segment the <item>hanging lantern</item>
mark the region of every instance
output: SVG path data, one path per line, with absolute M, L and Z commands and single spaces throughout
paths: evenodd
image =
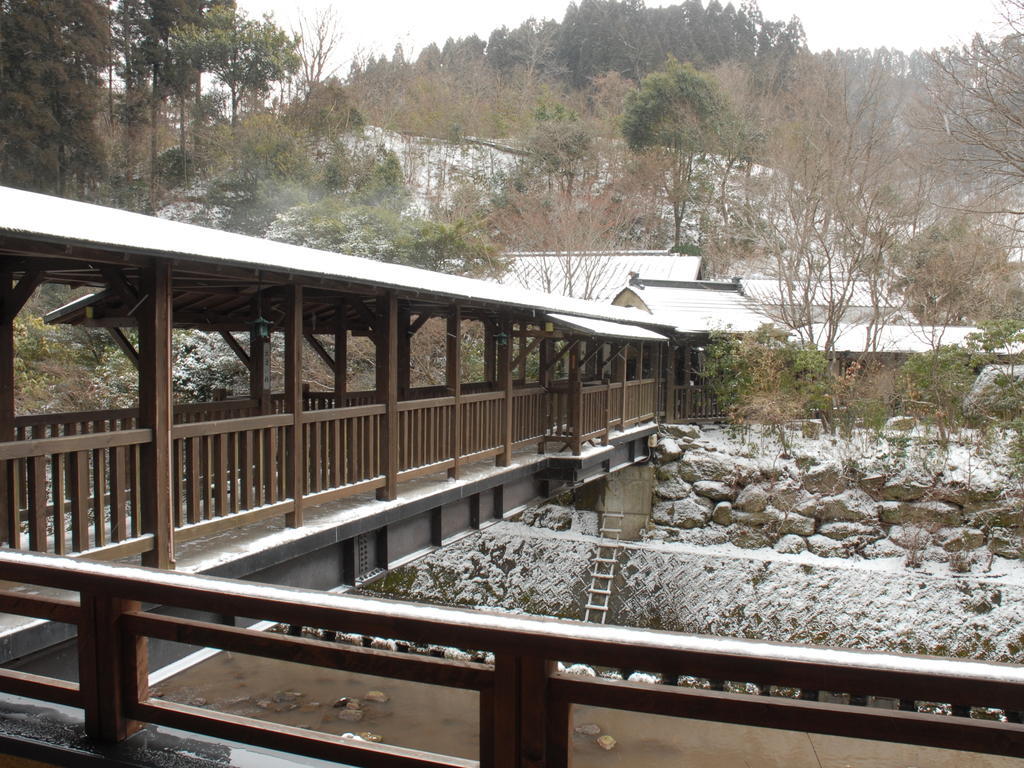
M 494 337 L 497 347 L 505 347 L 508 343 L 509 337 L 505 332 L 498 332 Z
M 271 322 L 263 317 L 261 313 L 253 322 L 253 330 L 258 339 L 263 342 L 266 342 L 270 340 Z

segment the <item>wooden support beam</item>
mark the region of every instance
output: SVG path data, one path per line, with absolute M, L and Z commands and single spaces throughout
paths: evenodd
M 312 333 L 305 333 L 304 337 L 313 350 L 324 362 L 333 372 L 335 365 L 335 359 L 326 349 L 317 337 Z
M 446 384 L 454 400 L 450 439 L 451 443 L 449 451 L 453 458 L 453 465 L 448 471 L 448 477 L 458 479 L 461 470 L 462 434 L 462 366 L 461 333 L 462 311 L 460 305 L 453 305 L 448 313 L 446 333 Z
M 501 339 L 497 343 L 498 363 L 498 386 L 503 391 L 502 412 L 502 452 L 498 456 L 496 462 L 498 466 L 507 466 L 511 464 L 512 458 L 513 436 L 513 412 L 514 400 L 512 356 L 512 318 L 505 316 L 502 320 L 500 327 Z
M 336 407 L 343 407 L 347 389 L 348 349 L 348 328 L 347 305 L 344 299 L 338 301 L 335 314 L 334 333 L 334 389 L 336 401 Z
M 679 415 L 676 405 L 676 389 L 677 385 L 676 366 L 676 345 L 670 340 L 667 347 L 667 356 L 665 374 L 665 416 L 668 421 L 673 422 L 678 421 Z
M 377 324 L 378 316 L 373 312 L 361 301 L 353 301 L 347 305 L 355 310 L 358 315 L 362 318 L 370 330 L 374 330 Z
M 552 355 L 546 366 L 543 370 L 543 373 L 548 374 L 552 371 L 559 361 L 565 357 L 571 350 L 576 349 L 579 342 L 579 339 L 569 339 L 560 351 L 556 354 Z
M 138 371 L 139 368 L 139 353 L 132 344 L 131 342 L 120 328 L 108 328 L 108 332 L 116 344 Z
M 251 359 L 249 354 L 235 338 L 232 333 L 223 330 L 219 332 L 221 337 L 232 350 L 236 356 L 247 369 L 251 366 Z
M 484 380 L 493 386 L 497 378 L 496 369 L 496 341 L 495 337 L 497 332 L 490 323 L 484 322 Z
M 13 322 L 17 312 L 12 311 L 16 303 L 13 294 L 13 279 L 10 272 L 0 272 L 0 442 L 12 442 L 15 437 L 15 350 Z M 12 461 L 0 462 L 0 531 L 2 542 L 16 548 L 20 535 L 19 507 L 17 502 L 16 463 Z
M 139 336 L 139 428 L 152 430 L 153 440 L 140 446 L 140 471 L 139 498 L 141 513 L 142 533 L 154 535 L 153 549 L 143 554 L 143 565 L 162 568 L 172 568 L 174 561 L 173 524 L 171 512 L 172 468 L 172 437 L 171 334 L 173 322 L 171 301 L 172 287 L 171 269 L 167 262 L 161 261 L 143 270 L 143 295 L 138 314 Z
M 135 286 L 131 285 L 125 277 L 122 270 L 111 265 L 101 265 L 100 270 L 110 289 L 119 295 L 130 311 L 139 300 L 139 292 Z
M 521 350 L 513 362 L 512 367 L 515 370 L 524 365 L 529 355 L 544 341 L 544 337 L 540 336 L 533 338 L 529 344 L 525 348 L 521 348 Z
M 381 452 L 381 466 L 386 484 L 377 490 L 377 498 L 384 500 L 391 500 L 397 497 L 397 479 L 399 462 L 398 364 L 399 321 L 398 301 L 393 291 L 378 299 L 376 338 L 376 387 L 378 402 L 385 405 Z
M 35 290 L 41 283 L 45 275 L 41 270 L 28 271 L 17 284 L 12 286 L 10 282 L 9 275 L 6 283 L 1 311 L 3 321 L 13 322 L 17 315 L 31 297 Z
M 407 334 L 411 339 L 419 331 L 432 316 L 430 313 L 424 312 L 417 316 L 417 319 L 409 324 Z
M 263 415 L 270 415 L 272 408 L 271 393 L 271 335 L 268 331 L 266 338 L 261 335 L 259 328 L 254 323 L 249 327 L 250 343 L 249 351 L 250 363 L 249 367 L 250 377 L 250 397 L 258 402 L 258 412 Z M 256 294 L 253 300 L 253 306 L 252 310 L 254 317 L 262 316 L 260 294 Z
M 285 496 L 294 499 L 293 510 L 285 515 L 287 527 L 301 527 L 303 520 L 302 500 L 305 490 L 305 458 L 301 419 L 303 408 L 302 375 L 303 302 L 303 289 L 301 285 L 289 285 L 286 291 L 285 350 L 284 370 L 285 382 L 285 410 L 292 415 L 292 422 L 286 431 L 287 448 L 284 452 L 285 472 Z

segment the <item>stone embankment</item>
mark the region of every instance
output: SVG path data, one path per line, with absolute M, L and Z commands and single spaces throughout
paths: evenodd
M 946 562 L 957 572 L 990 565 L 994 556 L 1019 560 L 1024 552 L 1020 533 L 1024 517 L 1016 486 L 996 454 L 985 455 L 981 443 L 936 444 L 902 430 L 843 439 L 814 434 L 820 429 L 814 422 L 798 424 L 790 433 L 754 433 L 717 427 L 704 431 L 695 426 L 668 426 L 659 441 L 656 495 L 647 539 L 707 545 L 730 544 L 746 549 L 769 547 L 780 553 L 796 554 L 805 551 L 824 557 L 879 559 L 901 557 L 912 567 L 927 561 Z

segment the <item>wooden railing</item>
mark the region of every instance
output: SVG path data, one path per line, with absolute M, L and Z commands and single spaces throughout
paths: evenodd
M 97 740 L 122 741 L 144 722 L 353 766 L 544 766 L 563 768 L 573 763 L 572 708 L 581 705 L 731 724 L 1019 757 L 1024 753 L 1024 668 L 1012 665 L 830 649 L 632 629 L 410 604 L 92 563 L 57 561 L 50 556 L 0 552 L 0 579 L 79 593 L 78 601 L 0 591 L 0 611 L 76 625 L 79 683 L 10 670 L 0 670 L 0 691 L 84 709 L 86 733 Z M 178 643 L 477 692 L 479 696 L 479 761 L 448 757 L 401 747 L 355 742 L 337 736 L 151 697 L 146 679 L 148 639 Z M 142 604 L 152 604 L 401 641 L 467 648 L 493 653 L 494 663 L 458 661 L 268 633 L 142 611 Z M 656 673 L 672 684 L 681 676 L 704 680 L 705 688 L 614 681 L 557 671 L 557 661 Z M 868 697 L 887 697 L 900 702 L 900 710 L 819 701 L 818 691 L 864 703 Z M 971 718 L 972 708 L 988 708 L 992 720 Z M 725 689 L 758 691 L 758 696 Z
M 334 393 L 306 393 L 302 414 L 278 413 L 257 416 L 255 400 L 232 400 L 177 406 L 172 430 L 171 513 L 177 543 L 241 525 L 296 510 L 288 484 L 289 434 L 299 424 L 303 457 L 300 485 L 302 498 L 318 504 L 386 485 L 385 440 L 386 404 L 377 403 L 374 391 L 345 394 L 345 407 L 334 407 Z M 147 552 L 154 546 L 140 507 L 140 445 L 150 442 L 150 431 L 137 429 L 136 410 L 121 410 L 18 417 L 15 441 L 0 444 L 0 488 L 6 496 L 0 536 L 10 547 L 57 554 L 91 552 L 103 547 L 108 558 Z M 564 381 L 549 391 L 535 385 L 514 390 L 511 411 L 507 414 L 504 391 L 487 391 L 401 401 L 396 411 L 398 455 L 395 471 L 399 481 L 445 470 L 457 477 L 460 463 L 498 456 L 508 450 L 555 439 L 574 444 L 595 438 L 606 442 L 613 427 L 623 429 L 653 417 L 655 382 L 636 381 L 616 384 L 591 384 L 583 387 L 578 406 L 571 404 L 569 387 Z M 283 398 L 276 397 L 274 411 L 283 409 Z M 579 412 L 580 425 L 572 424 L 574 412 Z
M 138 447 L 153 440 L 151 430 L 129 429 L 109 432 L 100 431 L 76 435 L 15 441 L 0 444 L 0 469 L 4 474 L 6 520 L 2 521 L 8 547 L 21 548 L 25 543 L 30 550 L 60 554 L 82 551 L 124 541 L 140 534 L 137 472 L 139 464 Z M 135 542 L 133 552 L 148 549 L 149 542 Z
M 684 421 L 690 419 L 715 419 L 724 418 L 724 412 L 718 403 L 717 398 L 712 387 L 708 386 L 673 386 L 672 391 L 672 399 L 673 409 L 668 417 L 675 421 Z

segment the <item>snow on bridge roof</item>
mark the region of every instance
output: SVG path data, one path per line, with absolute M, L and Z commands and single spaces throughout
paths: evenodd
M 641 340 L 667 341 L 667 337 L 638 326 L 594 319 L 577 317 L 550 312 L 547 316 L 557 323 L 579 331 L 591 333 L 597 336 Z
M 73 244 L 215 264 L 222 264 L 333 279 L 448 298 L 545 312 L 555 311 L 567 314 L 649 326 L 662 324 L 641 310 L 546 294 L 486 281 L 298 246 L 0 186 L 0 233 L 54 243 Z

